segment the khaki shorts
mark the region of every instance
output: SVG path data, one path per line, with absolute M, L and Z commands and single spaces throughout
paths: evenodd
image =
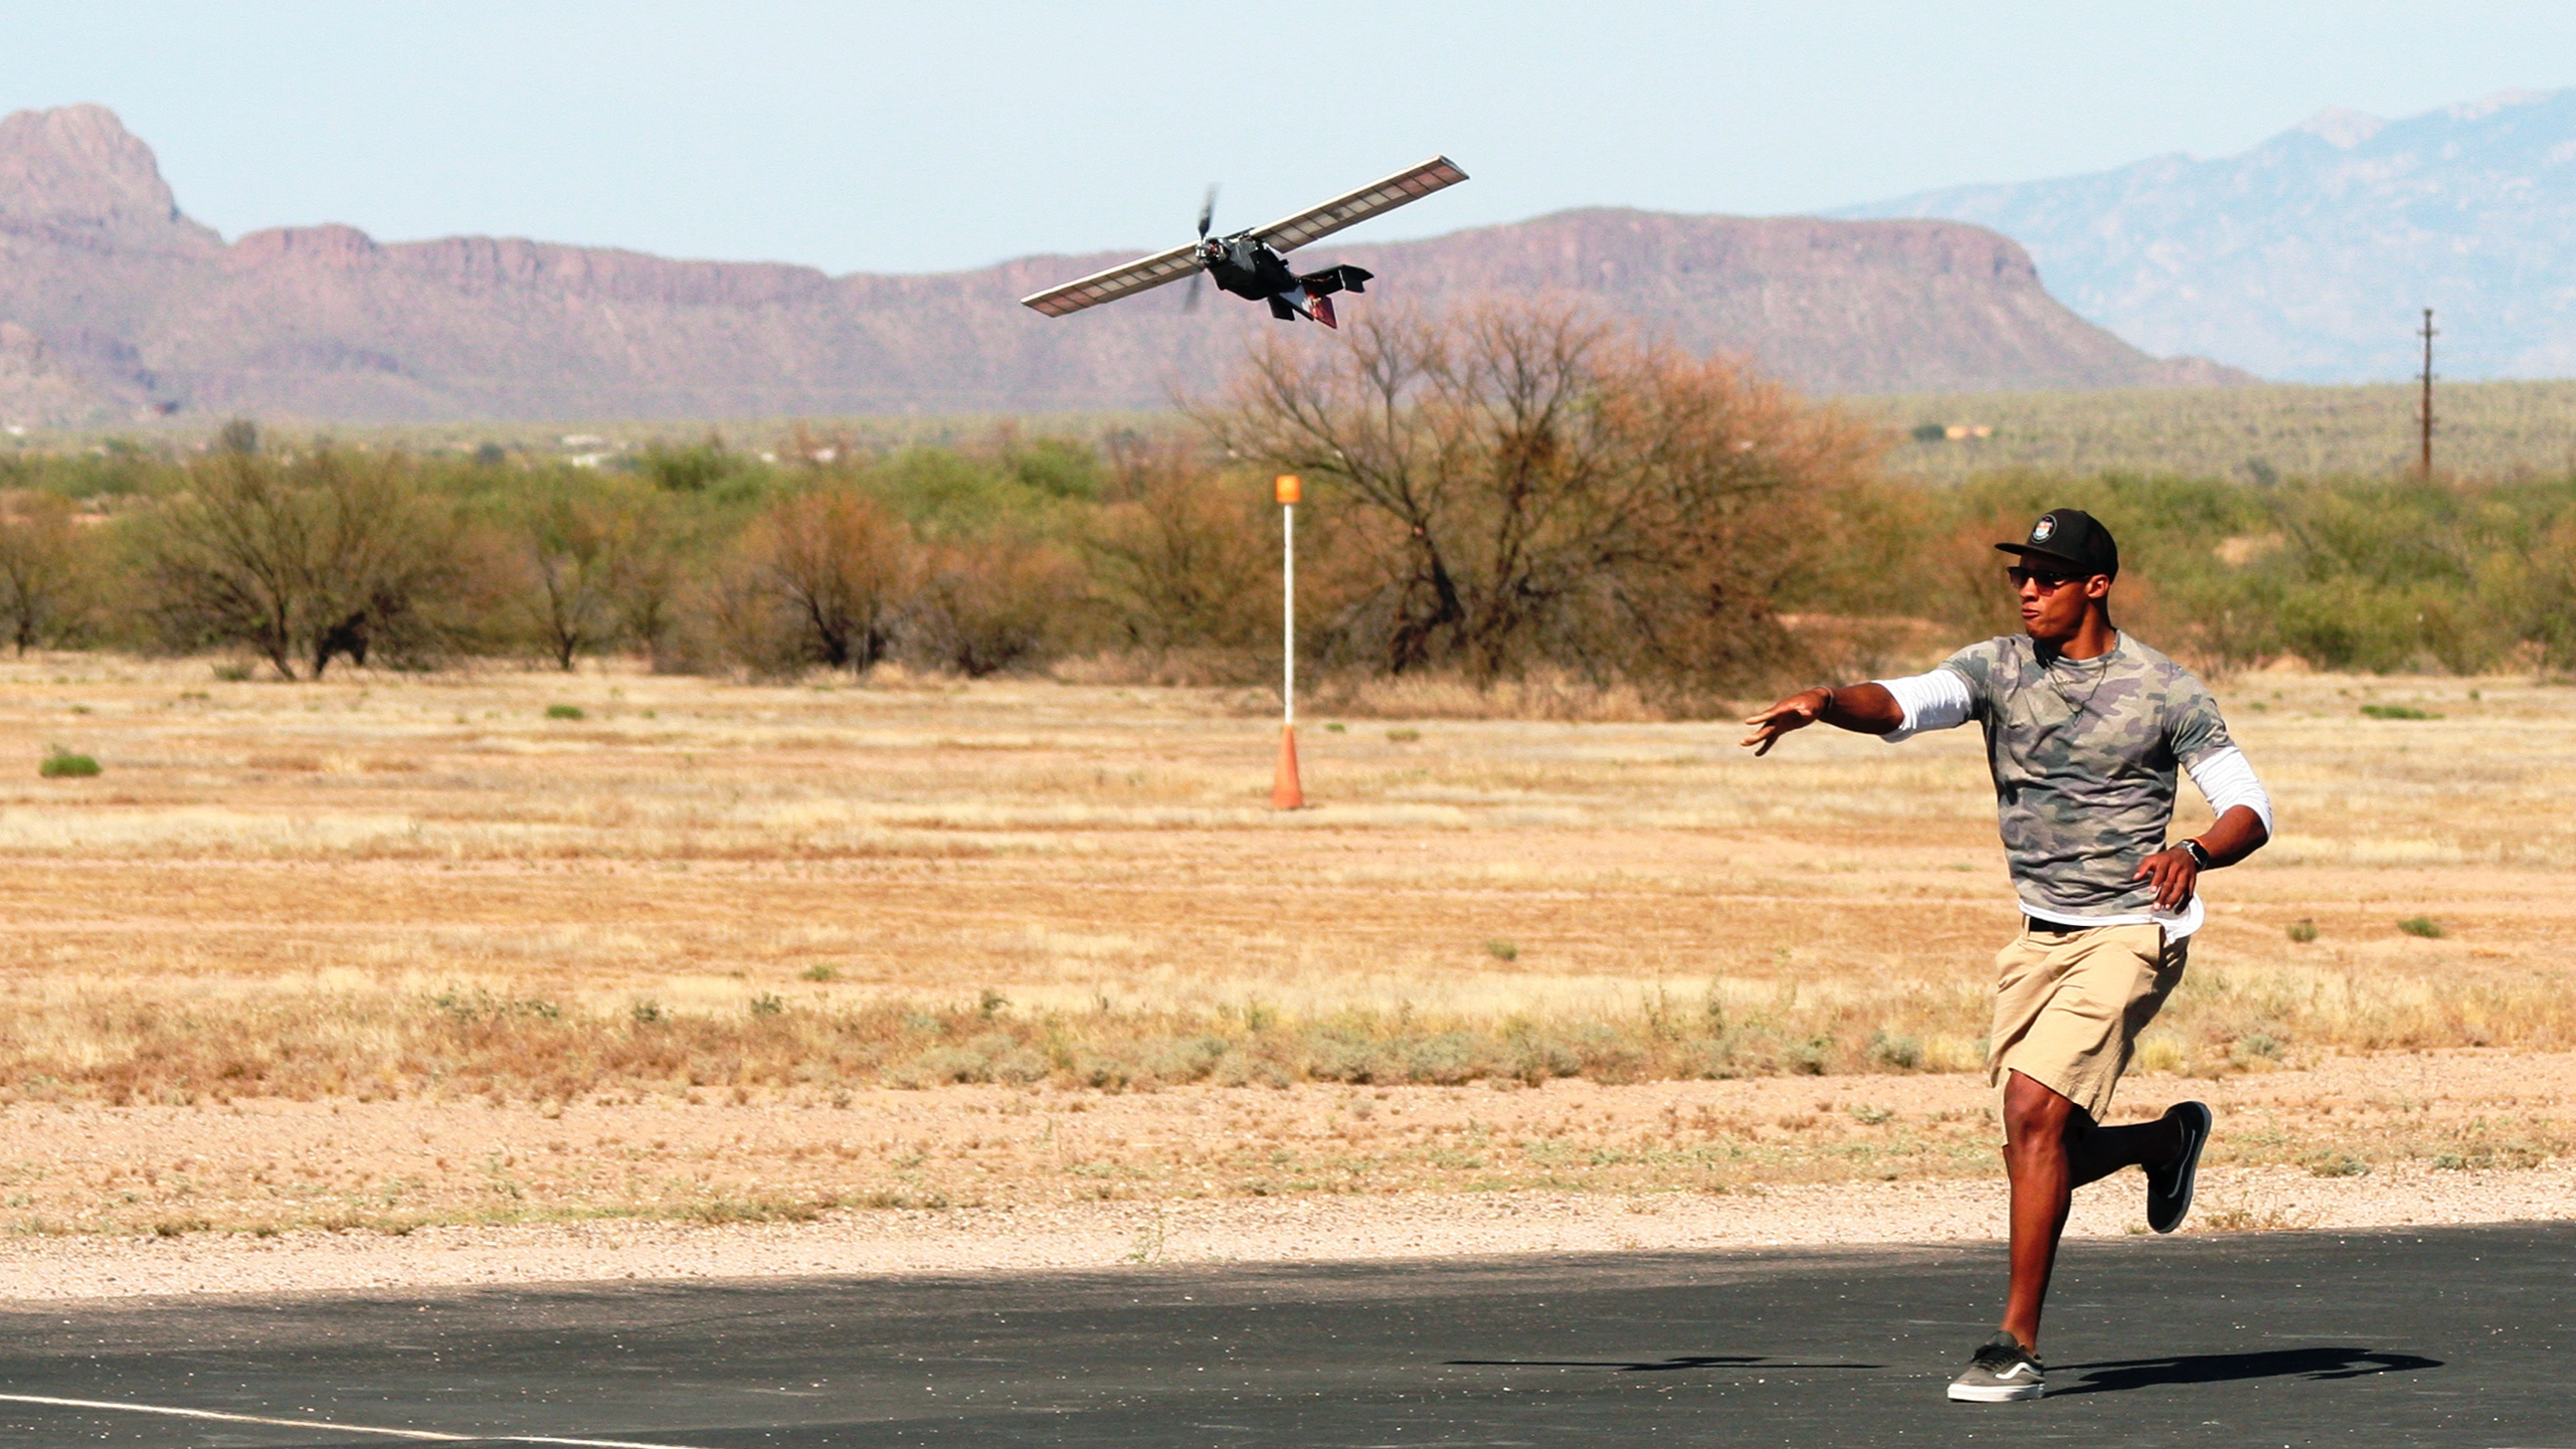
M 2167 941 L 2161 926 L 2149 924 L 2064 929 L 2026 919 L 2023 932 L 1997 955 L 1998 984 L 1990 1044 L 1990 1080 L 2000 1088 L 2015 1070 L 2063 1095 L 2098 1121 L 2106 1117 L 2117 1081 L 2131 1060 L 2136 1039 L 2183 977 L 2189 939 Z

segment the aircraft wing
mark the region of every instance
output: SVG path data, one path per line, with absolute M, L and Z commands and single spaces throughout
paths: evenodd
M 1050 317 L 1060 316 L 1175 281 L 1199 270 L 1192 242 L 1022 298 L 1023 305 Z
M 1258 229 L 1252 234 L 1282 254 L 1366 219 L 1467 179 L 1467 175 L 1445 156 L 1439 156 L 1373 184 Z

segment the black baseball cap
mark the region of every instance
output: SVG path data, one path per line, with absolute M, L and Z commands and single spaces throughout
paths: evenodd
M 2119 570 L 2118 548 L 2108 529 L 2090 514 L 2078 509 L 2053 509 L 2034 522 L 2025 543 L 1996 543 L 1997 550 L 2022 557 L 2026 564 L 2044 563 L 2057 565 L 2075 577 L 2116 576 Z

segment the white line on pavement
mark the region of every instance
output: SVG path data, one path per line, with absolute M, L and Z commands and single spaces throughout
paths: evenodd
M 685 1445 L 583 1438 L 497 1434 L 486 1435 L 354 1425 L 322 1420 L 280 1418 L 136 1403 L 11 1394 L 0 1394 L 0 1402 L 148 1414 L 205 1420 L 324 1430 L 430 1442 L 519 1444 L 569 1446 L 573 1449 L 693 1449 Z

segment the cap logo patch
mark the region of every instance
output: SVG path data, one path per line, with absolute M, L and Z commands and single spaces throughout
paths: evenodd
M 2029 541 L 2033 544 L 2044 543 L 2050 539 L 2056 530 L 2056 520 L 2052 517 L 2042 517 L 2034 526 Z

